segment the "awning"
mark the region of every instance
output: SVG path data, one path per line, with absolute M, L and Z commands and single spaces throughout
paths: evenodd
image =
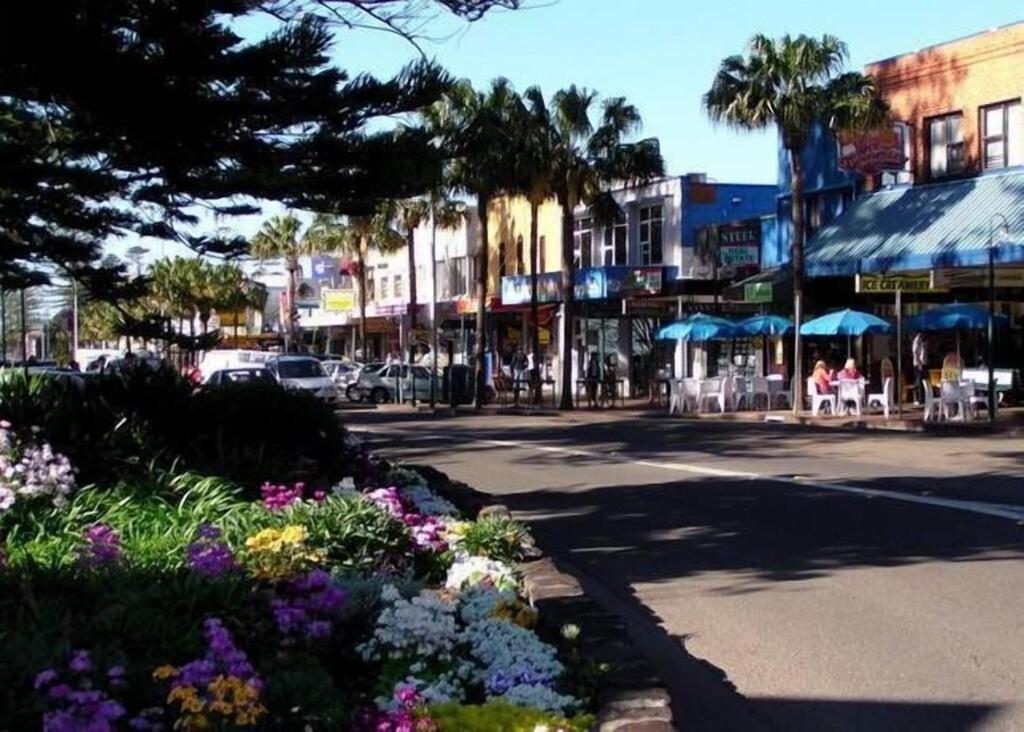
M 988 265 L 988 250 L 993 230 L 1005 218 L 1009 225 L 1010 239 L 997 243 L 995 254 L 998 263 L 1024 262 L 1024 171 L 1016 170 L 949 182 L 895 188 L 875 193 L 856 200 L 841 216 L 818 232 L 808 243 L 805 263 L 808 277 L 851 276 L 859 272 L 864 273 L 930 269 L 937 267 L 964 267 Z

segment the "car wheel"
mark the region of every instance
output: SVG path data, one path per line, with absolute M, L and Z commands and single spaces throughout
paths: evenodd
M 347 387 L 345 392 L 347 399 L 351 402 L 362 402 L 362 397 L 355 384 L 352 384 Z
M 372 390 L 370 395 L 371 401 L 375 404 L 383 404 L 390 401 L 390 397 L 386 389 L 381 387 L 377 387 Z

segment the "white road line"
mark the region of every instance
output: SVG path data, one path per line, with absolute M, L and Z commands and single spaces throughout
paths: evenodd
M 773 482 L 787 485 L 846 493 L 871 498 L 879 498 L 964 511 L 1024 523 L 1024 506 L 1017 506 L 968 500 L 919 495 L 896 491 L 890 491 L 840 484 L 744 471 L 738 471 L 686 463 L 643 460 L 624 457 L 614 454 L 507 440 L 436 436 L 403 436 L 404 441 L 443 441 L 480 444 L 568 455 L 612 462 L 715 477 Z M 375 430 L 361 430 L 373 433 Z

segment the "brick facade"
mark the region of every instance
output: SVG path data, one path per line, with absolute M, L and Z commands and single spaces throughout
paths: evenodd
M 865 71 L 877 78 L 883 95 L 890 104 L 894 120 L 911 124 L 913 153 L 912 168 L 915 182 L 927 182 L 929 177 L 928 119 L 949 113 L 962 112 L 963 150 L 966 164 L 964 174 L 969 175 L 982 171 L 981 107 L 995 103 L 1021 99 L 1024 95 L 1024 22 L 1008 26 L 868 65 Z M 1018 129 L 1017 134 L 1024 135 L 1024 129 Z

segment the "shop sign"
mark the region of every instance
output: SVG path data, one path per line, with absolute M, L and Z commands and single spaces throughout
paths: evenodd
M 898 171 L 903 169 L 907 158 L 904 152 L 904 144 L 900 133 L 890 128 L 864 132 L 845 134 L 839 133 L 839 167 L 844 170 L 870 177 L 885 171 Z
M 595 300 L 608 298 L 629 297 L 661 294 L 664 277 L 662 267 L 641 267 L 637 268 L 614 266 L 583 268 L 576 272 L 574 293 L 577 300 Z
M 773 284 L 770 282 L 754 282 L 744 284 L 744 290 L 743 301 L 747 303 L 769 303 L 773 302 Z
M 538 332 L 538 340 L 540 345 L 545 346 L 550 345 L 551 341 L 551 330 L 546 328 L 541 328 Z
M 218 327 L 233 326 L 238 325 L 242 326 L 246 325 L 245 310 L 240 310 L 238 311 L 233 311 L 217 312 Z
M 532 278 L 528 275 L 503 276 L 501 284 L 501 304 L 505 306 L 527 304 L 531 302 L 531 286 Z M 543 303 L 556 302 L 561 300 L 561 272 L 556 272 L 538 274 L 538 302 Z
M 719 278 L 724 279 L 731 279 L 749 276 L 759 271 L 761 239 L 761 227 L 760 220 L 740 223 L 724 224 L 718 227 L 717 243 L 719 266 Z
M 475 314 L 477 311 L 478 303 L 477 299 L 463 296 L 456 301 L 456 313 L 459 315 L 464 315 Z
M 931 272 L 911 274 L 861 274 L 856 276 L 856 292 L 862 294 L 905 292 L 938 292 L 944 289 L 936 286 L 935 278 Z
M 328 256 L 314 256 L 311 258 L 312 280 L 317 283 L 328 284 L 333 284 L 340 270 L 340 268 L 335 258 Z
M 321 291 L 322 307 L 326 312 L 347 312 L 355 309 L 356 305 L 355 300 L 355 294 L 354 290 L 330 289 L 326 288 Z
M 935 271 L 935 280 L 936 284 L 946 288 L 987 288 L 989 283 L 987 268 L 970 268 L 960 269 L 948 268 Z M 1017 268 L 997 267 L 995 271 L 995 287 L 1024 287 L 1024 268 Z

